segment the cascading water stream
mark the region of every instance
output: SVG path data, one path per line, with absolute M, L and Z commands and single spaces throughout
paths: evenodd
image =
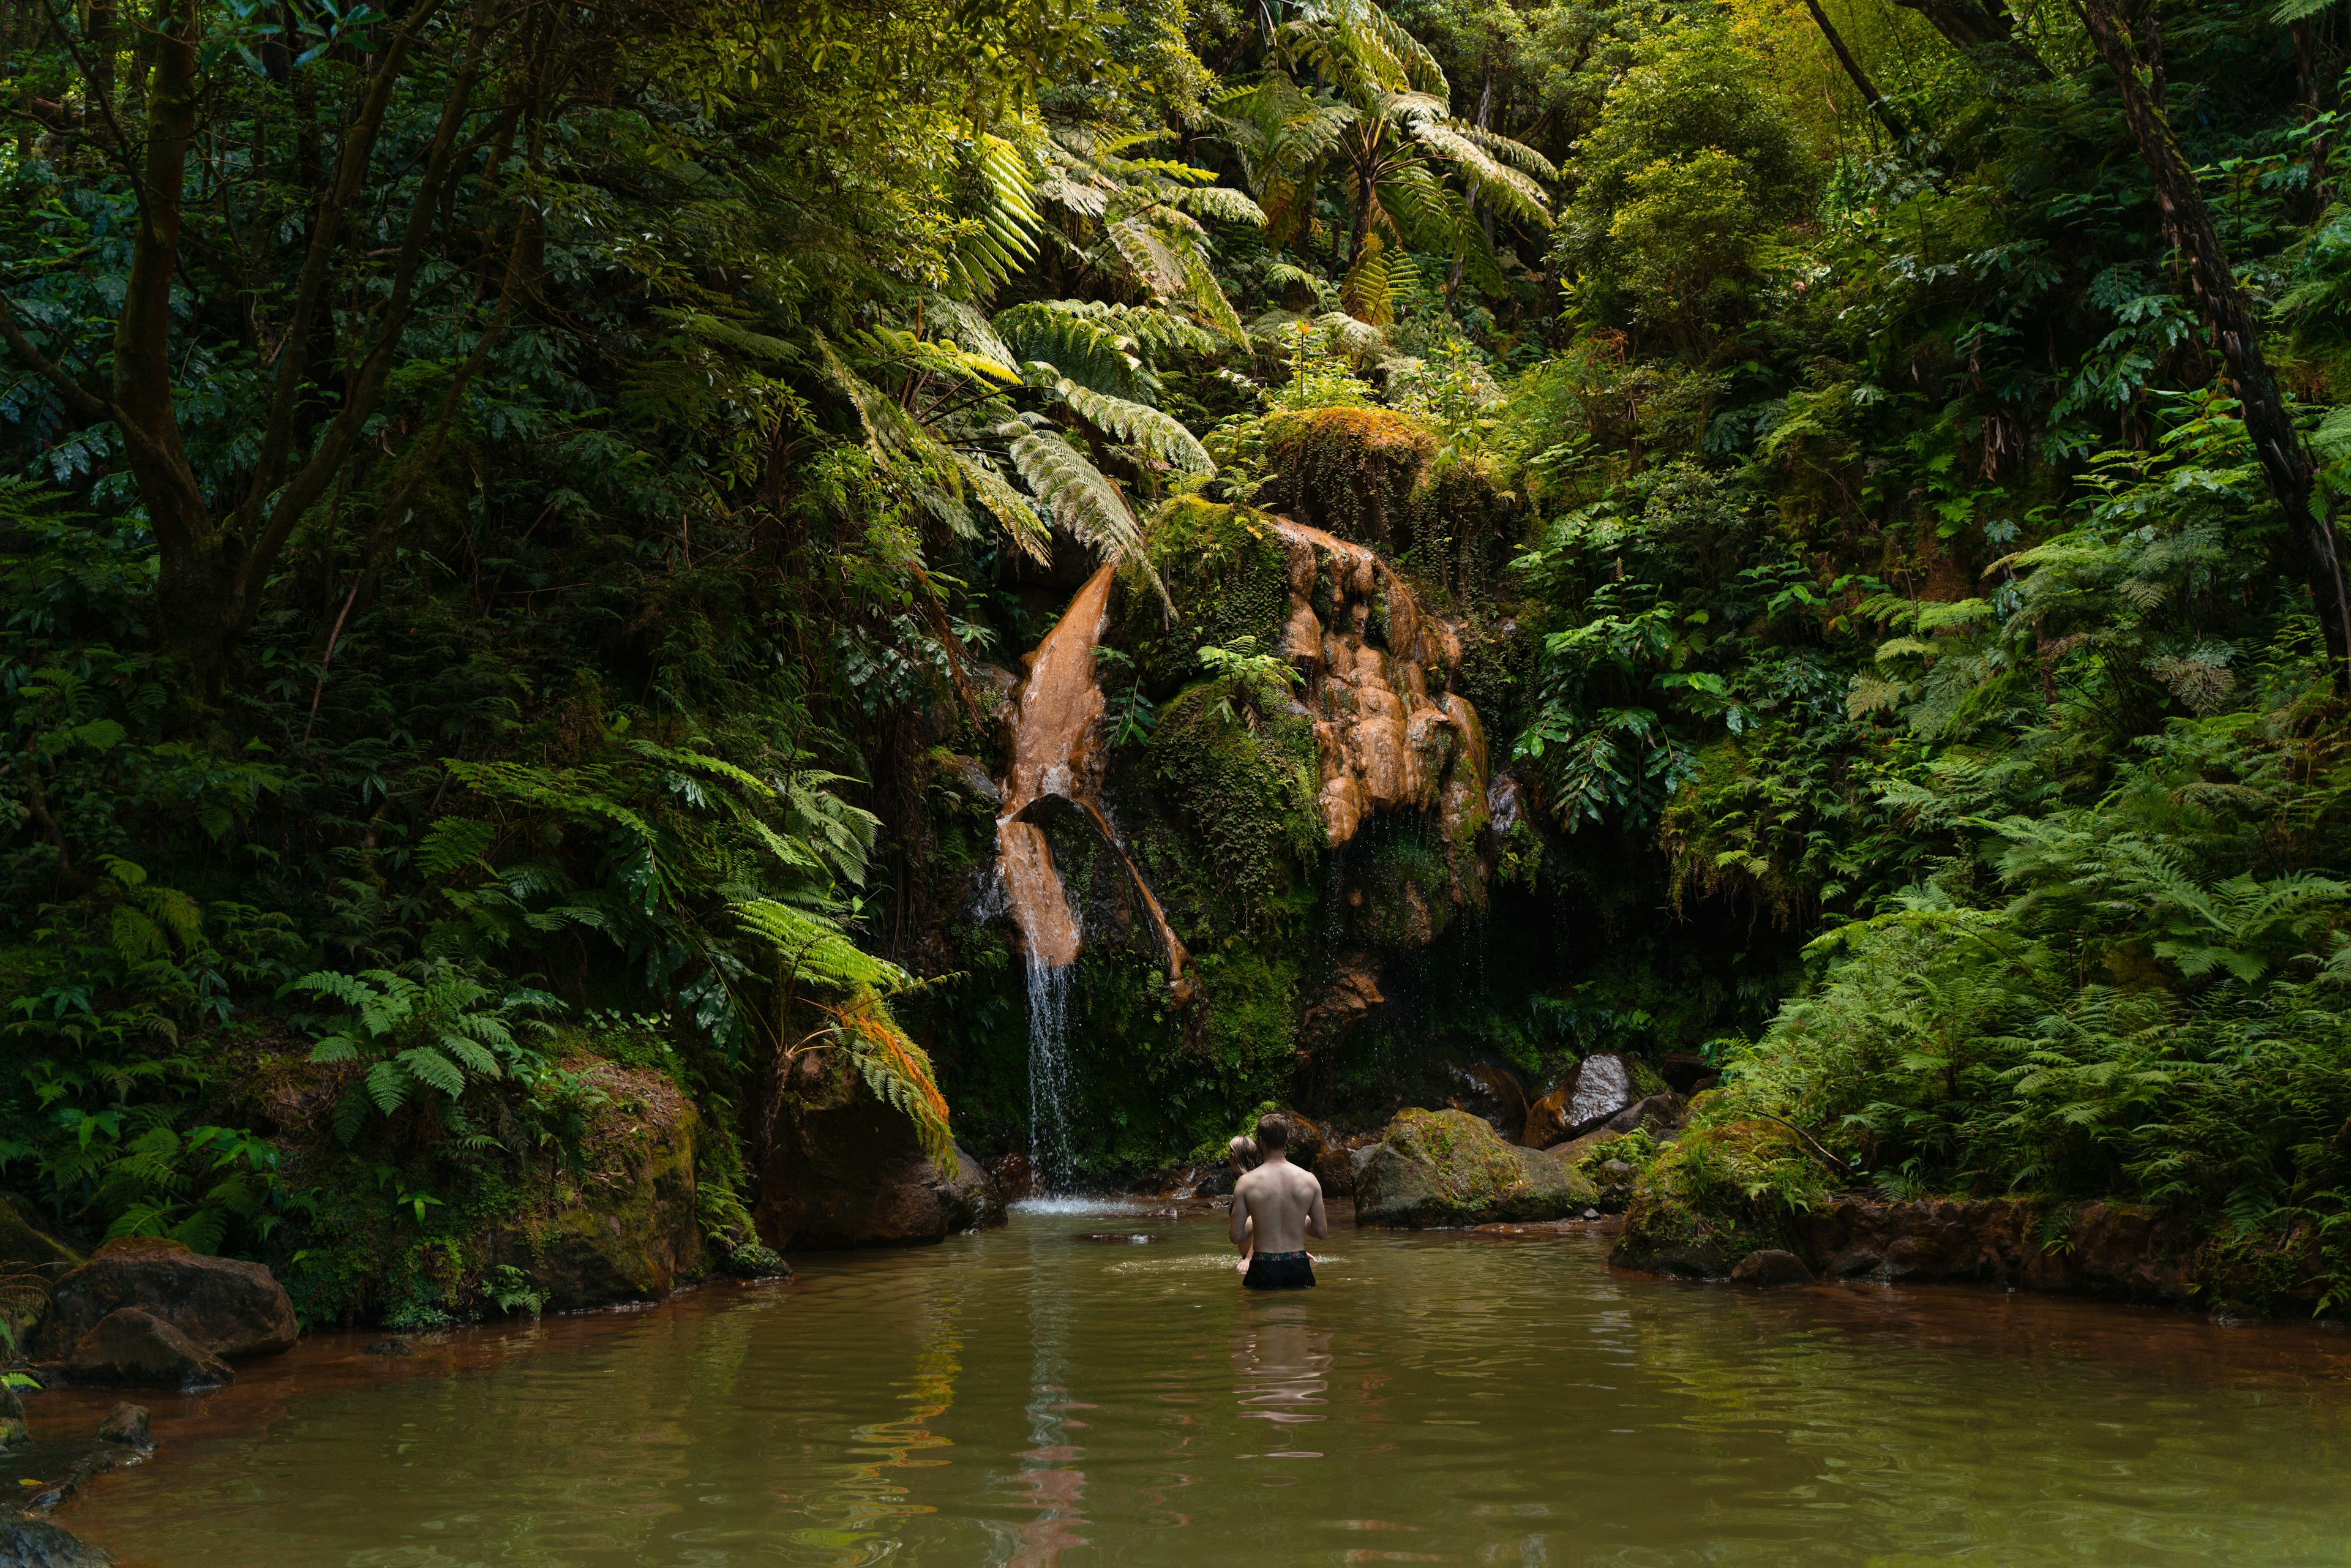
M 1071 1067 L 1067 1034 L 1067 999 L 1072 967 L 1050 965 L 1031 955 L 1026 961 L 1029 1034 L 1029 1079 L 1030 1103 L 1029 1154 L 1037 1188 L 1047 1194 L 1067 1192 L 1075 1176 L 1071 1134 Z
M 1010 913 L 1021 935 L 1028 980 L 1029 1020 L 1030 1158 L 1037 1183 L 1046 1194 L 1067 1191 L 1075 1176 L 1071 1133 L 1072 1071 L 1067 1026 L 1068 992 L 1082 935 L 1042 828 L 1030 818 L 1031 810 L 1049 795 L 1068 800 L 1094 826 L 1134 882 L 1135 891 L 1166 952 L 1171 992 L 1180 1000 L 1188 994 L 1187 954 L 1095 799 L 1101 765 L 1093 742 L 1106 706 L 1095 674 L 1093 653 L 1106 622 L 1115 569 L 1105 566 L 1090 578 L 1036 651 L 1016 704 L 1011 765 L 998 821 L 998 864 Z

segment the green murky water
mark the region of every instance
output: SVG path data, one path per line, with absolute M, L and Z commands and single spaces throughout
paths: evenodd
M 157 1410 L 164 1454 L 68 1508 L 60 1521 L 134 1563 L 434 1568 L 462 1564 L 1155 1564 L 1428 1562 L 1583 1565 L 1866 1563 L 2351 1563 L 2351 1344 L 2319 1330 L 2222 1329 L 2188 1318 L 1969 1290 L 1826 1286 L 1761 1296 L 1610 1274 L 1603 1239 L 1334 1232 L 1311 1295 L 1246 1298 L 1233 1281 L 1217 1219 L 1024 1212 L 1005 1230 L 923 1250 L 812 1258 L 789 1288 L 710 1288 L 655 1311 L 454 1340 L 407 1364 L 358 1356 L 359 1341 L 317 1343 L 202 1406 Z M 1149 1246 L 1076 1239 L 1102 1229 L 1156 1234 Z

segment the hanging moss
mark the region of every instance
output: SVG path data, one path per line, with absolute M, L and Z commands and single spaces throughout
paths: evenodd
M 1134 655 L 1146 683 L 1156 690 L 1167 690 L 1198 675 L 1197 650 L 1204 646 L 1230 646 L 1246 638 L 1258 653 L 1275 653 L 1288 618 L 1288 556 L 1266 515 L 1252 508 L 1212 503 L 1196 497 L 1177 497 L 1164 506 L 1151 527 L 1148 556 L 1176 610 L 1176 625 L 1167 624 L 1164 605 L 1136 569 L 1123 572 L 1113 643 Z
M 1417 420 L 1392 411 L 1348 407 L 1301 411 L 1277 416 L 1267 423 L 1268 462 L 1274 473 L 1264 493 L 1270 506 L 1300 521 L 1375 549 L 1393 551 L 1409 542 L 1406 502 L 1437 445 L 1434 435 Z
M 1461 607 L 1497 587 L 1520 538 L 1519 497 L 1498 486 L 1488 462 L 1440 453 L 1436 436 L 1419 421 L 1394 411 L 1349 407 L 1303 411 L 1277 416 L 1267 423 L 1267 460 L 1273 472 L 1261 494 L 1269 507 L 1338 536 L 1378 549 L 1419 589 Z
M 1150 762 L 1164 798 L 1199 836 L 1223 898 L 1246 905 L 1272 897 L 1298 880 L 1300 863 L 1320 848 L 1323 832 L 1315 809 L 1316 754 L 1311 720 L 1231 678 L 1196 684 L 1165 705 L 1150 746 Z

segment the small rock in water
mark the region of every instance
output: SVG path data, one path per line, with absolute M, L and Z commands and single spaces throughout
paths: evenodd
M 405 1336 L 393 1336 L 374 1343 L 365 1347 L 361 1354 L 371 1356 L 391 1357 L 404 1357 L 414 1354 L 413 1340 Z
M 1737 1284 L 1764 1287 L 1811 1283 L 1813 1277 L 1805 1264 L 1792 1253 L 1779 1249 L 1759 1249 L 1749 1254 L 1735 1266 L 1730 1274 L 1731 1281 Z
M 1600 1211 L 1595 1208 L 1587 1208 L 1583 1211 L 1583 1218 L 1588 1221 L 1601 1218 Z
M 108 1313 L 78 1342 L 65 1370 L 70 1382 L 85 1385 L 168 1388 L 185 1393 L 210 1391 L 234 1381 L 234 1374 L 227 1365 L 166 1321 L 139 1308 L 125 1307 Z
M 125 1402 L 116 1405 L 98 1427 L 97 1436 L 99 1439 L 141 1448 L 152 1448 L 153 1445 L 149 1425 L 149 1411 L 142 1406 Z
M 0 1522 L 0 1568 L 107 1568 L 117 1561 L 111 1553 L 89 1545 L 61 1528 L 45 1521 L 17 1519 Z

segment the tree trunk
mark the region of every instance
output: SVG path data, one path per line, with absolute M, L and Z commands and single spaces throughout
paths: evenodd
M 2266 361 L 2256 326 L 2192 172 L 2140 73 L 2147 66 L 2118 24 L 2108 0 L 2076 0 L 2085 28 L 2120 91 L 2126 122 L 2151 174 L 2165 229 L 2185 256 L 2193 299 L 2222 359 L 2271 494 L 2285 516 L 2300 558 L 2298 564 L 2324 634 L 2337 690 L 2351 690 L 2351 598 L 2347 598 L 2337 538 L 2329 520 L 2313 511 L 2313 468 Z
M 1865 106 L 1899 144 L 1907 140 L 1911 132 L 1904 120 L 1876 88 L 1831 21 L 1818 0 L 1804 0 L 1809 13 L 1848 77 L 1863 97 Z
M 2012 65 L 2032 79 L 2047 79 L 2047 68 L 2016 33 L 2013 16 L 1999 0 L 1893 0 L 1896 5 L 1923 16 L 1948 42 L 1965 55 L 1985 57 Z

